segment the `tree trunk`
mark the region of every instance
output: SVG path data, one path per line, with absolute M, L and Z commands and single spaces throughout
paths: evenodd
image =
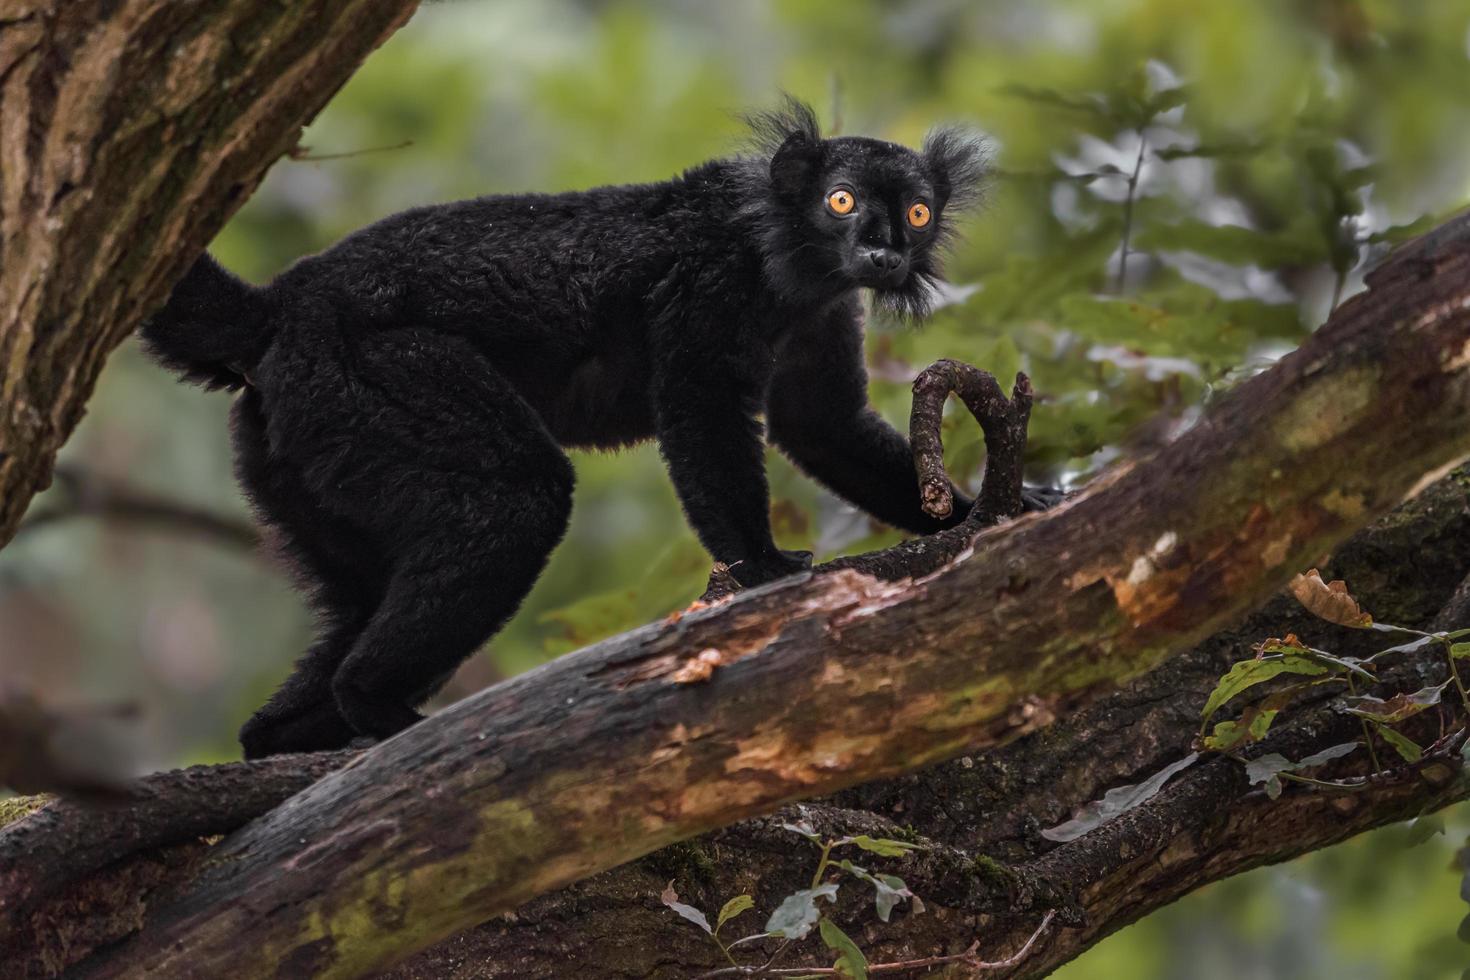
M 300 130 L 365 57 L 411 15 L 417 0 L 296 0 L 286 3 L 228 0 L 159 3 L 154 0 L 0 0 L 0 368 L 0 546 L 11 538 L 33 494 L 49 485 L 55 453 L 79 420 L 107 354 L 165 297 L 170 286 L 255 187 L 270 164 L 294 146 Z
M 783 583 L 599 644 L 468 699 L 365 754 L 212 848 L 191 880 L 149 907 L 132 939 L 103 949 L 77 968 L 79 976 L 213 975 L 359 975 L 546 893 L 664 846 L 799 799 L 915 770 L 966 751 L 999 746 L 1078 713 L 1126 679 L 1136 677 L 1262 603 L 1287 579 L 1470 449 L 1470 218 L 1460 218 L 1398 254 L 1303 348 L 1224 398 L 1183 438 L 1145 461 L 1120 470 L 1065 506 L 957 540 L 953 532 Z M 1375 786 L 1357 817 L 1323 821 L 1320 801 L 1292 802 L 1320 833 L 1295 837 L 1311 846 L 1461 792 L 1450 773 L 1428 767 L 1406 783 Z M 1157 818 L 1178 833 L 1245 793 L 1237 771 L 1216 759 L 1180 782 L 1197 795 Z M 1255 800 L 1235 830 L 1234 870 L 1293 852 L 1256 832 L 1278 829 Z M 1198 876 L 1149 881 L 1153 867 L 1128 870 L 1121 884 L 1147 883 L 1141 892 L 1101 891 L 1116 903 L 1106 921 L 1123 917 Z M 1086 869 L 1106 868 L 1088 836 L 1037 873 L 1041 882 L 1087 881 Z M 1132 832 L 1130 819 L 1102 836 Z

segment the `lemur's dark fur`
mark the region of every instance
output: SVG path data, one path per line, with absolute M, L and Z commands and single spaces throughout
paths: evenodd
M 908 316 L 927 312 L 950 211 L 973 198 L 984 167 L 979 143 L 951 129 L 933 132 L 920 152 L 864 137 L 821 139 L 811 110 L 795 102 L 754 120 L 761 153 L 703 164 L 663 183 L 547 195 L 490 196 L 395 214 L 292 266 L 265 287 L 248 286 L 203 256 L 142 331 L 148 346 L 161 362 L 206 387 L 241 390 L 232 415 L 238 477 L 262 521 L 273 526 L 309 588 L 322 620 L 321 634 L 283 686 L 240 732 L 247 757 L 340 747 L 358 735 L 387 737 L 420 719 L 414 709 L 511 616 L 542 570 L 569 521 L 574 475 L 562 446 L 613 448 L 656 437 L 689 521 L 710 553 L 748 587 L 809 567 L 810 554 L 778 550 L 769 525 L 761 430 L 808 474 L 885 523 L 929 533 L 964 519 L 970 500 L 958 494 L 952 518 L 939 522 L 923 513 L 908 443 L 867 405 L 859 289 L 872 288 L 877 305 Z M 930 210 L 924 228 L 908 220 L 915 202 Z

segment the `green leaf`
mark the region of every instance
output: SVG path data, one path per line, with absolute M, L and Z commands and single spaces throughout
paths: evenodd
M 1252 706 L 1246 712 L 1239 721 L 1228 721 L 1219 723 L 1215 726 L 1214 733 L 1204 739 L 1203 743 L 1206 748 L 1216 751 L 1227 751 L 1241 745 L 1258 741 L 1264 738 L 1279 710 L 1265 710 Z
M 741 894 L 727 901 L 718 914 L 714 932 L 717 934 L 722 926 L 728 921 L 753 908 L 755 903 L 752 897 L 747 894 Z
M 1186 158 L 1213 158 L 1255 155 L 1265 146 L 1262 141 L 1241 141 L 1210 144 L 1201 144 L 1192 148 L 1177 146 L 1161 148 L 1153 152 L 1160 160 L 1171 161 Z
M 1394 748 L 1403 759 L 1410 763 L 1418 763 L 1424 754 L 1422 748 L 1415 742 L 1396 730 L 1387 726 L 1375 723 L 1375 729 L 1380 736 Z
M 814 889 L 804 889 L 788 895 L 771 915 L 765 927 L 765 932 L 787 939 L 801 939 L 808 935 L 820 916 L 816 901 L 820 898 L 833 900 L 838 890 L 838 885 L 829 883 Z
M 1412 847 L 1417 846 L 1426 842 L 1436 835 L 1443 835 L 1446 829 L 1443 816 L 1437 813 L 1421 815 L 1410 822 L 1407 846 Z
M 661 895 L 661 902 L 686 920 L 695 924 L 708 934 L 714 934 L 704 913 L 696 908 L 678 901 L 678 896 L 673 886 L 673 882 L 671 880 Z
M 1299 225 L 1277 232 L 1266 232 L 1235 225 L 1214 225 L 1198 220 L 1187 220 L 1169 225 L 1157 225 L 1142 231 L 1137 237 L 1137 247 L 1144 251 L 1188 251 L 1236 265 L 1256 265 L 1266 268 L 1316 265 L 1329 259 L 1328 246 L 1314 230 Z
M 1264 783 L 1267 795 L 1274 800 L 1281 792 L 1280 774 L 1314 767 L 1350 754 L 1359 747 L 1359 742 L 1348 742 L 1329 747 L 1298 762 L 1294 762 L 1277 753 L 1268 753 L 1246 763 L 1246 775 L 1251 784 Z
M 1470 658 L 1470 643 L 1463 643 L 1453 643 L 1450 648 L 1451 656 L 1458 659 L 1463 659 Z
M 1415 652 L 1427 644 L 1437 641 L 1435 636 L 1421 636 L 1409 642 L 1380 650 L 1373 655 L 1373 659 L 1391 654 Z
M 1399 243 L 1417 237 L 1435 227 L 1444 220 L 1444 216 L 1427 214 L 1406 223 L 1389 227 L 1369 235 L 1364 240 L 1369 243 Z
M 856 980 L 866 980 L 868 975 L 866 958 L 854 941 L 829 919 L 823 916 L 819 926 L 821 937 L 824 943 L 839 955 L 834 967 L 841 973 Z
M 902 857 L 915 850 L 920 850 L 919 845 L 897 840 L 884 838 L 873 838 L 866 835 L 860 835 L 848 839 L 843 843 L 851 843 L 866 851 L 887 857 Z
M 892 909 L 901 901 L 915 898 L 902 879 L 893 875 L 880 873 L 874 877 L 876 911 L 881 921 L 887 922 Z
M 843 860 L 837 865 L 854 876 L 872 885 L 875 891 L 875 905 L 879 918 L 885 922 L 889 921 L 891 910 L 901 901 L 915 898 L 901 878 L 887 874 L 873 874 L 847 860 Z
M 1151 776 L 1141 783 L 1119 787 L 1108 791 L 1101 800 L 1088 803 L 1076 817 L 1055 827 L 1041 831 L 1041 835 L 1048 840 L 1064 843 L 1078 838 L 1153 797 L 1171 777 L 1194 763 L 1199 757 L 1199 753 L 1192 753 Z
M 1311 648 L 1306 654 L 1310 659 L 1327 666 L 1335 672 L 1352 673 L 1370 682 L 1377 681 L 1376 676 L 1362 666 L 1366 662 L 1357 658 L 1335 655 L 1322 650 Z
M 813 842 L 820 844 L 822 839 L 809 822 L 803 819 L 795 822 L 782 823 L 780 828 L 804 837 Z
M 1188 86 L 1178 86 L 1159 91 L 1149 98 L 1145 105 L 1146 109 L 1151 116 L 1160 114 L 1185 103 L 1190 93 Z
M 1108 118 L 1107 108 L 1101 99 L 1095 95 L 1075 96 L 1062 93 L 1057 90 L 1016 84 L 1008 84 L 997 89 L 1000 94 L 1050 107 L 1083 112 L 1101 118 Z
M 1368 624 L 1367 628 L 1376 631 L 1393 633 L 1403 635 L 1422 637 L 1426 635 L 1421 631 L 1376 621 Z M 1435 634 L 1427 634 L 1432 636 Z
M 1243 691 L 1283 673 L 1307 675 L 1321 675 L 1327 673 L 1327 667 L 1308 657 L 1300 655 L 1284 655 L 1278 657 L 1265 657 L 1238 662 L 1221 678 L 1207 700 L 1201 715 L 1206 722 L 1220 707 Z

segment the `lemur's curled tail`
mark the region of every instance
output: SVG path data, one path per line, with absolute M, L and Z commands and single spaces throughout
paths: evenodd
M 267 305 L 261 289 L 246 283 L 223 268 L 208 253 L 201 256 L 174 289 L 167 303 L 142 325 L 141 335 L 148 351 L 165 366 L 177 371 L 187 380 L 211 388 L 236 389 L 248 383 L 248 377 L 265 354 L 271 339 Z

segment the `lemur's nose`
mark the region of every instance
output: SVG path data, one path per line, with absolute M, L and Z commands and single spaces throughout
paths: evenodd
M 868 259 L 878 271 L 885 273 L 893 272 L 901 266 L 904 260 L 902 255 L 892 249 L 873 249 L 868 252 Z

